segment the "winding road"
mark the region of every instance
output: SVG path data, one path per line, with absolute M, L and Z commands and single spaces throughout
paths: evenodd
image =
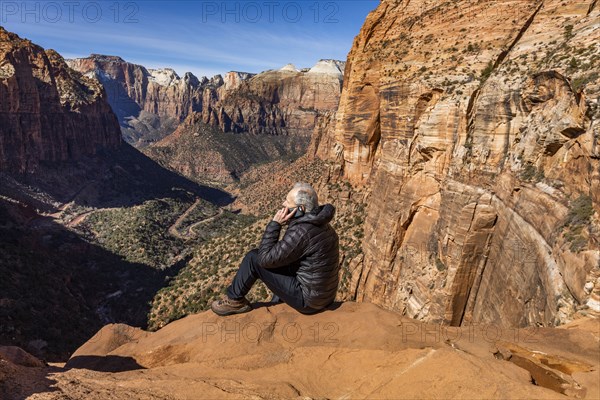
M 182 223 L 193 210 L 197 207 L 200 202 L 200 199 L 196 199 L 196 200 L 184 213 L 180 215 L 172 226 L 168 228 L 168 233 L 173 236 L 183 240 L 187 240 L 198 236 L 194 229 L 195 228 L 200 225 L 211 221 L 217 218 L 223 214 L 224 209 L 220 208 L 218 213 L 214 215 L 193 224 L 187 228 L 184 234 L 179 233 L 179 228 Z

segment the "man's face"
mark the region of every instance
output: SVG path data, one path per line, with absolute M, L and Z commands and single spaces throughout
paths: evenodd
M 288 208 L 292 208 L 296 207 L 296 205 L 294 201 L 295 195 L 295 194 L 294 190 L 291 190 L 287 195 L 285 200 L 282 204 L 283 206 Z

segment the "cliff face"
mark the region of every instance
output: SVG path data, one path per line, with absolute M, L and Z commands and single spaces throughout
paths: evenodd
M 319 112 L 336 110 L 341 90 L 343 62 L 331 60 L 322 60 L 309 70 L 300 71 L 289 65 L 279 70 L 271 70 L 257 75 L 240 72 L 229 72 L 225 76 L 217 75 L 210 79 L 203 77 L 199 79 L 188 71 L 182 79 L 171 69 L 152 70 L 126 62 L 121 57 L 93 55 L 87 58 L 68 60 L 69 66 L 91 77 L 95 76 L 106 88 L 111 105 L 117 114 L 122 125 L 125 139 L 139 147 L 157 141 L 170 133 L 193 112 L 200 114 L 203 122 L 227 132 L 240 132 L 310 136 Z
M 332 60 L 322 60 L 311 69 L 300 71 L 290 64 L 278 70 L 266 71 L 242 82 L 233 90 L 219 88 L 216 92 L 206 92 L 211 96 L 205 100 L 206 107 L 202 111 L 202 116 L 205 123 L 220 127 L 223 131 L 244 132 L 259 134 L 286 134 L 310 137 L 320 115 L 337 109 L 343 78 L 343 63 Z
M 60 55 L 52 50 L 46 50 L 0 27 L 0 171 L 6 171 L 22 173 L 35 171 L 41 162 L 50 162 L 75 160 L 84 155 L 95 154 L 98 150 L 117 147 L 121 142 L 118 122 L 106 100 L 106 96 L 102 86 L 97 81 L 89 79 L 70 69 Z
M 108 95 L 108 101 L 118 118 L 121 125 L 124 139 L 128 142 L 137 146 L 143 146 L 149 143 L 160 139 L 174 130 L 180 121 L 184 119 L 191 110 L 201 107 L 201 85 L 209 82 L 201 82 L 193 75 L 189 73 L 181 79 L 172 69 L 149 70 L 140 65 L 129 63 L 119 57 L 94 54 L 86 58 L 66 60 L 70 67 L 82 73 L 87 77 L 94 78 L 104 87 Z
M 352 260 L 352 292 L 355 299 L 374 302 L 420 319 L 442 321 L 455 325 L 482 322 L 511 326 L 550 325 L 565 322 L 576 312 L 600 311 L 599 248 L 600 177 L 599 112 L 600 11 L 596 1 L 529 1 L 477 2 L 383 1 L 368 17 L 349 54 L 338 114 L 318 124 L 311 149 L 321 158 L 335 161 L 337 174 L 369 192 L 363 253 Z

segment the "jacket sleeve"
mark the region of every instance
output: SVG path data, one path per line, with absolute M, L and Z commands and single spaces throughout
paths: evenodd
M 308 245 L 308 238 L 304 229 L 298 229 L 298 226 L 288 228 L 283 238 L 279 242 L 279 237 L 281 229 L 281 225 L 275 221 L 271 221 L 267 226 L 259 247 L 259 265 L 264 268 L 276 268 L 290 264 L 298 260 L 302 256 Z

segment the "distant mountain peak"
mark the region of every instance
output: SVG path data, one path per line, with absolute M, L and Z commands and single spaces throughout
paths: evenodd
M 288 63 L 283 67 L 279 69 L 279 71 L 286 72 L 299 72 L 301 71 L 297 69 L 294 64 L 290 63 Z
M 286 72 L 318 74 L 327 74 L 339 76 L 343 76 L 345 66 L 345 62 L 343 61 L 332 59 L 320 59 L 313 67 L 309 68 L 303 68 L 299 69 L 292 63 L 288 63 L 283 67 L 274 71 L 281 72 Z
M 150 72 L 149 80 L 153 81 L 160 85 L 165 86 L 170 86 L 176 84 L 180 81 L 180 78 L 174 69 L 170 68 L 162 68 L 158 69 L 148 69 L 149 74 Z
M 98 61 L 105 62 L 112 62 L 125 63 L 126 61 L 122 58 L 120 56 L 106 55 L 92 53 L 88 58 Z
M 320 59 L 307 73 L 318 73 L 338 75 L 343 75 L 345 64 L 346 63 L 338 60 L 328 59 Z

